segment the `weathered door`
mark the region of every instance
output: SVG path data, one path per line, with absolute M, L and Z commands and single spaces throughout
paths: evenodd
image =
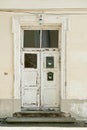
M 22 109 L 28 110 L 29 109 L 44 109 L 52 109 L 52 110 L 57 108 L 58 110 L 59 106 L 59 54 L 58 50 L 59 32 L 58 30 L 24 30 L 24 36 L 23 45 L 21 51 L 22 67 L 21 71 L 22 75 L 21 80 L 21 87 Z
M 42 58 L 41 71 L 41 104 L 42 108 L 52 109 L 60 107 L 59 106 L 59 70 L 58 57 L 59 57 L 58 53 L 58 49 L 53 49 L 55 50 L 48 49 L 48 51 L 43 50 L 42 55 L 41 53 Z
M 40 53 L 36 51 L 35 52 L 29 51 L 24 51 L 23 53 L 23 57 L 24 63 L 23 65 L 24 67 L 22 71 L 22 107 L 26 108 L 30 107 L 28 108 L 34 108 L 39 107 L 39 95 L 38 91 L 40 86 L 40 62 L 39 64 L 40 60 Z

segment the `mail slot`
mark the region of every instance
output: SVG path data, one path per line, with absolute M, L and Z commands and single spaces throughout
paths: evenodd
M 47 75 L 47 80 L 49 81 L 53 81 L 53 72 L 48 72 Z
M 46 68 L 54 68 L 54 57 L 53 57 L 49 56 L 51 57 L 46 57 Z

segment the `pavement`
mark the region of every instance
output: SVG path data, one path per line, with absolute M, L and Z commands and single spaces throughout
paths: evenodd
M 7 119 L 8 118 L 3 118 L 1 119 L 0 120 L 0 127 L 87 127 L 87 123 L 83 121 L 68 122 L 10 122 L 6 121 Z

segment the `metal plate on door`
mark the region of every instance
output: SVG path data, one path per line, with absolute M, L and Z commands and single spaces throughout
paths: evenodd
M 47 75 L 47 80 L 49 81 L 53 81 L 53 72 L 48 72 Z
M 54 57 L 46 57 L 46 68 L 54 68 Z

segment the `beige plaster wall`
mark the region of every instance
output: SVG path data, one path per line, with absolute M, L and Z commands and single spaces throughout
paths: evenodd
M 12 19 L 10 14 L 6 13 L 2 14 L 4 13 L 0 13 L 0 60 L 1 58 L 0 65 L 0 99 L 7 98 L 12 98 L 13 92 L 13 49 L 12 34 L 12 29 L 11 27 L 12 23 Z
M 68 24 L 67 41 L 67 98 L 70 99 L 87 99 L 87 92 L 86 94 L 87 88 L 87 15 L 79 15 L 74 16 L 69 16 L 68 19 Z
M 33 8 L 40 9 L 46 8 L 44 9 L 49 8 L 87 8 L 87 0 L 65 0 L 67 1 L 63 0 L 25 0 L 27 1 L 23 0 L 0 0 L 0 9 L 4 9 L 2 8 L 7 9 L 26 9 L 24 8 L 29 9 L 33 9 L 31 8 L 35 9 Z

